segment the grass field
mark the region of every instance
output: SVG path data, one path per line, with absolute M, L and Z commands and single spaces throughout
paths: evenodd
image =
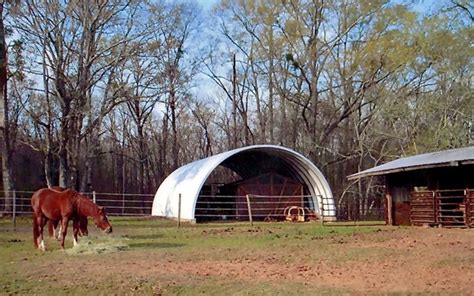
M 89 237 L 81 238 L 79 246 L 72 248 L 71 227 L 67 238 L 66 251 L 60 251 L 58 241 L 46 239 L 47 252 L 43 252 L 33 249 L 31 219 L 23 218 L 18 220 L 15 232 L 10 220 L 0 219 L 0 294 L 49 295 L 53 294 L 144 295 L 237 295 L 392 294 L 431 293 L 465 295 L 473 294 L 474 262 L 474 231 L 465 229 L 444 229 L 401 227 L 388 227 L 381 225 L 341 225 L 322 226 L 317 223 L 258 223 L 251 227 L 247 223 L 184 225 L 178 230 L 175 222 L 152 219 L 111 218 L 114 230 L 111 235 L 102 234 L 89 224 Z

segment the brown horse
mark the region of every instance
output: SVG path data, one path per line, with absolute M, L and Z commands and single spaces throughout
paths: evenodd
M 74 245 L 78 244 L 77 243 L 77 235 L 83 236 L 87 236 L 88 234 L 87 224 L 88 224 L 87 216 L 78 216 L 78 220 L 73 220 Z M 60 220 L 48 220 L 48 228 L 49 236 L 55 238 L 59 240 L 60 237 L 61 227 L 58 227 Z M 58 186 L 54 186 L 49 188 L 54 191 L 62 192 L 67 189 Z
M 87 216 L 79 216 L 77 220 L 73 220 L 74 247 L 78 243 L 77 236 L 88 236 L 88 228 L 87 230 L 88 221 Z M 58 227 L 60 220 L 48 220 L 48 232 L 50 237 L 53 237 L 59 240 L 60 238 L 61 227 Z M 62 192 L 66 190 L 64 187 L 54 186 L 49 188 L 54 191 Z
M 48 220 L 61 221 L 61 248 L 64 249 L 64 242 L 67 232 L 67 227 L 70 220 L 79 224 L 79 217 L 83 216 L 88 217 L 92 217 L 97 227 L 101 228 L 104 232 L 108 233 L 112 232 L 112 227 L 108 221 L 105 209 L 103 207 L 99 207 L 87 198 L 81 195 L 76 191 L 68 189 L 61 192 L 47 188 L 44 188 L 37 191 L 33 194 L 31 202 L 33 210 L 33 236 L 35 246 L 44 251 L 45 249 L 43 237 L 43 229 Z M 77 241 L 77 233 L 75 233 L 75 238 Z

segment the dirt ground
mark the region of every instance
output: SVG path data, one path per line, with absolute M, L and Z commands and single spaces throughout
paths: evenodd
M 169 250 L 163 245 L 159 252 L 152 249 L 111 253 L 97 258 L 72 257 L 58 262 L 46 262 L 37 268 L 47 270 L 55 267 L 56 271 L 49 279 L 61 283 L 66 283 L 77 276 L 90 283 L 112 272 L 115 279 L 120 279 L 129 292 L 139 291 L 142 285 L 149 285 L 156 294 L 175 294 L 168 287 L 175 286 L 197 285 L 196 282 L 223 283 L 231 281 L 251 285 L 263 284 L 268 287 L 289 283 L 298 285 L 296 290 L 311 291 L 327 291 L 331 294 L 336 294 L 340 291 L 351 294 L 408 293 L 433 293 L 463 295 L 474 295 L 474 229 L 445 229 L 412 227 L 404 228 L 382 227 L 371 233 L 360 233 L 344 236 L 313 237 L 309 242 L 301 241 L 305 244 L 298 247 L 290 243 L 287 248 L 274 248 L 235 252 L 232 248 L 218 248 L 200 252 L 195 249 L 183 257 L 170 246 Z M 223 231 L 220 235 L 232 235 L 234 229 Z M 131 278 L 136 280 L 130 289 L 129 283 Z M 219 252 L 215 257 L 211 254 L 215 252 Z

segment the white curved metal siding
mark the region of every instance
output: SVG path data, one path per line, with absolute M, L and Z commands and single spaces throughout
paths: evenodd
M 329 202 L 329 206 L 325 205 L 324 216 L 335 216 L 334 202 L 331 190 L 328 183 L 318 168 L 309 160 L 300 154 L 290 149 L 279 146 L 271 145 L 254 145 L 233 150 L 222 153 L 203 159 L 193 162 L 179 168 L 169 175 L 160 186 L 154 198 L 152 210 L 152 215 L 173 218 L 178 218 L 178 198 L 180 193 L 182 197 L 181 206 L 181 219 L 195 221 L 195 207 L 202 187 L 212 171 L 230 157 L 242 152 L 251 151 L 257 151 L 267 153 L 278 157 L 282 159 L 292 166 L 301 182 L 305 183 L 313 197 L 313 201 L 316 206 L 316 211 L 319 215 L 322 201 L 321 196 L 325 196 L 325 202 Z

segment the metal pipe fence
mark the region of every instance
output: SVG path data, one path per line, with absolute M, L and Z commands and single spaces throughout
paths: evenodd
M 334 220 L 330 218 L 335 216 L 335 208 L 332 199 L 326 199 L 320 195 L 316 197 L 309 195 L 290 195 L 286 196 L 282 195 L 275 196 L 263 195 L 255 195 L 249 194 L 244 196 L 224 195 L 200 195 L 196 204 L 195 213 L 196 221 L 228 220 L 253 221 L 251 220 L 270 221 L 295 220 L 301 221 L 316 220 L 321 220 L 321 213 L 323 213 L 323 217 Z
M 196 221 L 233 220 L 249 221 L 249 212 L 251 212 L 253 220 L 264 220 L 269 221 L 284 220 L 291 216 L 301 215 L 300 211 L 304 210 L 304 216 L 317 220 L 330 220 L 344 221 L 381 220 L 384 216 L 384 208 L 374 208 L 364 216 L 359 215 L 356 219 L 347 219 L 350 211 L 355 209 L 335 205 L 333 199 L 322 196 L 315 197 L 308 195 L 275 196 L 261 195 L 249 195 L 248 202 L 246 196 L 200 195 L 195 206 Z M 94 192 L 81 193 L 101 206 L 104 206 L 110 216 L 151 216 L 154 194 L 118 193 Z M 4 191 L 0 191 L 0 215 L 31 215 L 31 197 L 34 191 L 13 191 L 10 195 L 15 197 L 10 203 L 6 203 Z M 322 219 L 320 213 L 324 213 Z
M 93 191 L 95 192 L 86 192 L 81 194 L 91 199 L 97 204 L 106 208 L 107 212 L 110 216 L 147 216 L 151 215 L 151 211 L 154 195 L 155 194 L 141 194 L 119 193 L 100 193 Z M 16 197 L 8 204 L 6 200 L 5 191 L 0 191 L 0 213 L 4 215 L 32 215 L 31 201 L 31 197 L 34 191 L 12 191 L 10 195 Z

